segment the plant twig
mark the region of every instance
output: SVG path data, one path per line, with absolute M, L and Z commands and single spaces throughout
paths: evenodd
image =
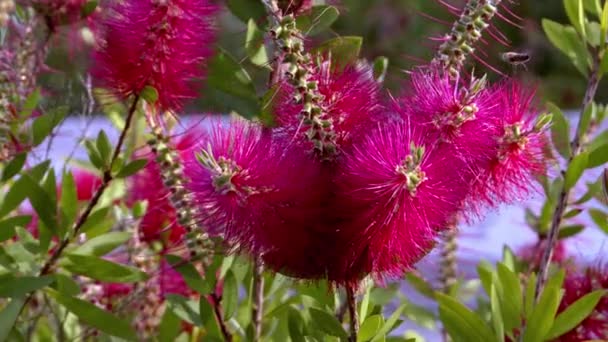
M 211 300 L 214 312 L 214 315 L 219 326 L 222 334 L 224 338 L 224 341 L 228 342 L 232 342 L 233 340 L 232 334 L 229 332 L 228 328 L 225 323 L 223 313 L 221 309 L 221 301 L 222 297 L 216 292 L 213 293 L 208 296 L 212 299 Z
M 549 267 L 557 241 L 560 226 L 567 207 L 570 190 L 565 187 L 565 184 L 562 184 L 560 193 L 557 204 L 552 219 L 550 228 L 546 238 L 547 244 L 543 254 L 539 268 L 538 280 L 535 290 L 535 299 L 537 302 L 547 281 Z M 600 79 L 600 59 L 597 51 L 591 50 L 592 60 L 592 64 L 586 92 L 582 104 L 580 118 L 584 115 L 585 110 L 592 101 L 596 94 Z M 574 158 L 581 153 L 582 142 L 584 141 L 588 132 L 582 130 L 582 120 L 579 120 L 578 126 L 574 136 L 571 142 L 571 153 L 568 159 L 566 166 L 562 171 L 562 176 L 565 177 L 566 171 L 571 164 Z
M 92 212 L 94 208 L 98 203 L 102 196 L 113 179 L 112 173 L 111 172 L 112 166 L 118 157 L 123 146 L 126 134 L 129 129 L 139 101 L 139 96 L 136 96 L 129 110 L 125 124 L 113 153 L 110 164 L 105 171 L 103 177 L 102 182 L 94 195 L 83 212 L 79 216 L 72 229 L 72 233 L 67 236 L 56 248 L 49 258 L 42 267 L 38 275 L 44 275 L 48 274 L 57 261 L 61 256 L 66 247 L 71 243 L 73 239 L 79 235 L 80 231 Z M 34 293 L 33 291 L 26 299 L 21 309 L 22 310 L 31 300 Z
M 350 323 L 349 328 L 350 326 L 350 333 L 348 341 L 351 342 L 356 342 L 359 328 L 359 327 L 356 298 L 354 290 L 351 286 L 346 286 L 346 297 L 349 315 Z
M 253 341 L 256 342 L 261 341 L 263 323 L 262 325 L 264 298 L 264 287 L 263 268 L 263 264 L 260 259 L 256 259 L 254 263 L 253 286 L 252 320 L 254 330 L 254 334 Z

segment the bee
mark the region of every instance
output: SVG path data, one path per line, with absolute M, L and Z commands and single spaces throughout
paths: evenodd
M 506 52 L 501 54 L 501 58 L 503 61 L 512 65 L 515 67 L 519 66 L 523 66 L 525 68 L 526 64 L 530 61 L 531 57 L 529 54 L 520 52 Z

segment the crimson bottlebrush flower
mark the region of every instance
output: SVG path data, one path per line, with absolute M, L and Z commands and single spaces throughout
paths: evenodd
M 145 242 L 162 241 L 166 247 L 175 245 L 182 241 L 183 237 L 186 232 L 185 228 L 178 224 L 176 218 L 176 211 L 169 201 L 169 189 L 164 186 L 160 173 L 159 167 L 152 153 L 147 152 L 142 155 L 149 160 L 145 168 L 133 176 L 129 180 L 129 192 L 128 203 L 131 205 L 137 201 L 147 200 L 147 209 L 139 224 L 140 234 L 140 239 Z M 195 129 L 189 131 L 183 135 L 174 139 L 174 147 L 184 158 L 190 149 L 201 136 L 203 133 Z
M 534 184 L 537 177 L 545 174 L 547 169 L 544 152 L 547 142 L 545 130 L 549 123 L 549 116 L 538 116 L 538 112 L 533 106 L 535 92 L 527 90 L 515 81 L 511 81 L 497 86 L 497 96 L 496 101 L 499 105 L 494 125 L 499 129 L 496 137 L 498 144 L 497 148 L 486 169 L 476 180 L 472 194 L 486 200 L 490 205 L 499 202 L 510 202 L 520 199 L 534 189 Z
M 457 155 L 467 163 L 467 167 L 476 173 L 485 168 L 490 159 L 496 154 L 497 144 L 496 138 L 499 134 L 499 130 L 495 124 L 494 119 L 497 114 L 498 106 L 496 91 L 492 88 L 488 87 L 485 78 L 466 80 L 452 78 L 440 70 L 431 67 L 417 69 L 412 73 L 410 81 L 406 85 L 409 92 L 396 103 L 395 110 L 404 118 L 435 136 L 438 143 L 446 143 L 451 145 Z
M 608 291 L 608 269 L 605 264 L 593 267 L 589 267 L 583 272 L 572 271 L 567 274 L 563 284 L 564 293 L 558 311 L 560 314 L 580 298 L 593 291 L 600 290 Z M 595 307 L 591 314 L 574 329 L 559 337 L 556 341 L 563 342 L 578 342 L 595 340 L 600 341 L 608 340 L 608 296 L 604 295 L 603 297 Z
M 294 14 L 300 14 L 309 11 L 313 6 L 313 0 L 278 0 L 277 2 L 278 8 L 282 11 L 283 15 Z
M 197 83 L 204 75 L 203 64 L 212 53 L 212 43 L 214 36 L 213 17 L 218 9 L 208 0 L 131 0 L 116 2 L 100 25 L 102 34 L 100 45 L 94 57 L 95 63 L 94 74 L 107 87 L 113 90 L 121 98 L 140 93 L 145 86 L 152 86 L 159 92 L 158 104 L 161 110 L 179 110 L 186 99 L 193 98 L 197 95 Z
M 201 141 L 200 145 L 194 149 L 186 162 L 186 174 L 190 182 L 188 189 L 193 194 L 195 202 L 199 210 L 199 219 L 212 235 L 221 234 L 228 243 L 255 253 L 262 253 L 276 249 L 284 250 L 290 246 L 280 245 L 286 235 L 292 234 L 293 222 L 302 222 L 314 218 L 315 211 L 320 200 L 319 195 L 323 187 L 319 186 L 319 167 L 308 154 L 282 136 L 272 135 L 270 131 L 253 124 L 242 121 L 233 121 L 229 124 L 214 123 L 207 139 Z
M 81 169 L 73 169 L 72 172 L 77 192 L 77 197 L 79 201 L 86 201 L 92 199 L 97 190 L 102 184 L 102 179 L 97 175 L 91 172 Z
M 333 65 L 330 59 L 324 59 L 312 69 L 310 80 L 318 82 L 318 89 L 323 98 L 320 104 L 323 109 L 323 118 L 330 121 L 333 126 L 333 132 L 336 136 L 335 141 L 338 148 L 346 148 L 351 144 L 354 137 L 371 122 L 377 121 L 381 112 L 380 97 L 380 88 L 373 76 L 373 72 L 368 65 L 361 63 L 354 65 L 341 66 Z M 290 134 L 299 134 L 301 138 L 305 138 L 305 134 L 310 127 L 304 123 L 300 114 L 303 106 L 294 102 L 295 88 L 284 81 L 280 87 L 274 106 L 274 110 L 278 125 L 286 128 Z
M 428 252 L 434 244 L 437 231 L 446 227 L 460 209 L 460 205 L 467 193 L 468 182 L 459 171 L 463 169 L 462 161 L 447 149 L 443 148 L 424 132 L 413 129 L 409 124 L 402 122 L 392 122 L 384 125 L 370 132 L 346 154 L 336 178 L 338 189 L 336 212 L 342 212 L 351 221 L 340 227 L 341 234 L 350 245 L 345 257 L 335 280 L 343 281 L 341 272 L 346 272 L 346 279 L 351 281 L 371 273 L 381 277 L 386 276 L 400 275 Z
M 547 239 L 543 239 L 536 242 L 523 246 L 518 253 L 521 259 L 529 265 L 530 269 L 536 270 L 540 266 L 543 254 L 547 246 Z M 551 260 L 551 262 L 560 265 L 564 265 L 568 260 L 568 254 L 565 242 L 564 240 L 558 240 L 558 241 L 554 248 Z

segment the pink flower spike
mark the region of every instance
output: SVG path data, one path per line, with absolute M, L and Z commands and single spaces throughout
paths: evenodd
M 340 230 L 345 243 L 349 243 L 348 254 L 332 280 L 339 282 L 355 280 L 371 273 L 381 278 L 401 275 L 428 252 L 434 244 L 437 231 L 446 228 L 457 213 L 467 193 L 468 183 L 458 171 L 463 169 L 461 160 L 452 153 L 434 142 L 431 137 L 405 123 L 396 122 L 384 125 L 368 133 L 360 144 L 355 145 L 352 152 L 346 154 L 340 171 L 336 177 L 338 191 L 336 212 L 341 213 L 347 218 L 347 222 Z
M 283 236 L 290 234 L 293 228 L 290 222 L 302 222 L 314 217 L 316 206 L 321 202 L 318 195 L 322 187 L 317 184 L 319 180 L 319 167 L 308 154 L 298 149 L 297 145 L 289 144 L 289 140 L 279 136 L 273 136 L 270 131 L 255 124 L 242 121 L 233 121 L 228 124 L 214 123 L 208 138 L 193 150 L 186 163 L 185 171 L 190 180 L 189 189 L 194 196 L 202 223 L 212 234 L 221 234 L 229 244 L 256 254 L 276 249 L 281 250 L 290 246 L 279 246 Z
M 495 87 L 499 105 L 494 125 L 500 130 L 497 136 L 498 147 L 486 170 L 485 174 L 476 180 L 472 194 L 484 199 L 488 204 L 493 205 L 503 202 L 511 202 L 524 199 L 535 189 L 534 184 L 537 177 L 546 174 L 547 166 L 544 153 L 547 142 L 545 131 L 549 123 L 547 116 L 539 116 L 537 110 L 533 106 L 535 92 L 524 88 L 515 81 L 509 81 Z
M 599 266 L 590 267 L 582 272 L 574 270 L 569 272 L 566 276 L 563 287 L 565 291 L 557 313 L 561 313 L 583 296 L 597 290 L 601 290 L 608 291 L 608 267 L 605 265 L 597 265 Z M 608 296 L 605 294 L 588 317 L 580 323 L 577 327 L 556 339 L 557 342 L 564 342 L 601 341 L 608 340 L 608 300 Z
M 101 27 L 102 36 L 100 45 L 94 57 L 96 63 L 93 73 L 105 87 L 112 89 L 116 95 L 123 99 L 135 94 L 139 94 L 146 85 L 156 87 L 159 95 L 158 104 L 161 110 L 171 110 L 176 111 L 182 108 L 185 100 L 196 97 L 198 89 L 198 82 L 204 77 L 203 64 L 213 52 L 212 43 L 214 39 L 213 17 L 217 11 L 217 7 L 208 0 L 131 0 L 116 2 L 102 22 Z
M 324 58 L 320 64 L 313 67 L 310 81 L 317 81 L 319 92 L 323 97 L 320 104 L 324 111 L 321 118 L 330 122 L 332 126 L 327 134 L 335 134 L 335 142 L 338 149 L 348 148 L 352 143 L 353 138 L 372 123 L 378 121 L 382 107 L 380 103 L 380 87 L 374 78 L 372 70 L 368 65 L 362 64 L 351 65 L 340 68 L 332 64 L 330 60 Z M 304 105 L 294 103 L 295 88 L 285 82 L 280 85 L 279 92 L 274 103 L 274 109 L 278 125 L 285 128 L 292 135 L 297 135 L 300 140 L 305 141 L 310 125 L 303 122 L 300 113 Z

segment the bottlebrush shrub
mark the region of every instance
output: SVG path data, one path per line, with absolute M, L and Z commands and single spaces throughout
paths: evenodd
M 115 2 L 100 24 L 101 35 L 99 45 L 94 57 L 95 64 L 93 72 L 103 86 L 113 90 L 122 100 L 132 95 L 139 94 L 145 86 L 153 86 L 158 92 L 158 106 L 163 110 L 179 110 L 187 99 L 197 96 L 198 84 L 204 75 L 202 65 L 212 53 L 213 49 L 214 32 L 213 19 L 218 8 L 207 0 L 133 0 Z
M 570 270 L 566 276 L 563 287 L 564 293 L 559 307 L 558 312 L 562 312 L 567 309 L 580 298 L 594 291 L 599 290 L 608 291 L 608 270 L 606 265 L 598 265 L 586 269 L 582 271 Z M 557 339 L 560 342 L 568 342 L 598 340 L 608 340 L 608 297 L 604 295 L 597 304 L 589 316 L 573 329 Z
M 138 201 L 147 201 L 147 209 L 139 225 L 139 232 L 141 241 L 148 243 L 156 241 L 162 242 L 165 248 L 169 248 L 177 245 L 182 242 L 186 232 L 185 228 L 178 224 L 176 218 L 176 211 L 171 204 L 168 198 L 170 191 L 163 183 L 155 156 L 150 152 L 144 152 L 140 154 L 149 160 L 146 167 L 142 170 L 131 177 L 128 181 L 129 194 L 127 202 L 131 205 Z M 204 133 L 195 127 L 182 134 L 173 138 L 174 144 L 174 148 L 185 158 Z

